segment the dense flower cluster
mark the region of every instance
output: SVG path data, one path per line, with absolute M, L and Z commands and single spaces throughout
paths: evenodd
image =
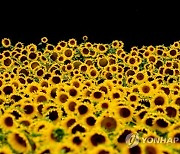
M 130 52 L 124 51 L 124 45 L 122 41 L 115 40 L 108 44 L 96 43 L 88 42 L 87 36 L 84 36 L 82 44 L 77 44 L 76 39 L 70 39 L 67 41 L 60 41 L 56 45 L 48 43 L 48 39 L 44 36 L 39 44 L 30 44 L 25 46 L 22 42 L 17 42 L 14 46 L 8 38 L 3 38 L 0 56 L 0 149 L 0 153 L 9 154 L 13 153 L 38 154 L 62 154 L 66 153 L 79 154 L 116 154 L 120 153 L 139 154 L 143 153 L 150 154 L 162 154 L 179 153 L 180 141 L 180 42 L 175 42 L 171 45 L 167 47 L 163 45 L 154 46 L 132 47 Z M 136 147 L 130 148 L 125 141 L 126 136 L 131 133 L 137 133 L 142 137 L 150 137 L 179 138 L 178 142 L 171 144 L 159 144 L 139 143 Z

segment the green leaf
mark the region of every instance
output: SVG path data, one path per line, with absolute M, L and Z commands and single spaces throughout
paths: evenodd
M 106 51 L 105 55 L 112 54 L 116 54 L 116 49 L 112 48 L 110 48 L 110 49 Z
M 122 80 L 122 85 L 123 87 L 127 87 L 126 80 L 124 76 Z
M 132 127 L 136 125 L 137 124 L 131 121 L 127 124 L 131 127 Z
M 41 134 L 33 133 L 32 132 L 31 136 L 34 137 L 43 136 Z
M 102 111 L 97 111 L 93 114 L 97 117 L 99 117 L 101 115 Z
M 147 59 L 145 57 L 145 60 L 144 58 L 139 66 L 139 71 L 145 70 L 144 69 L 144 65 L 147 64 Z
M 118 63 L 122 63 L 124 61 L 122 59 L 118 58 Z
M 57 140 L 55 141 L 60 142 L 63 138 L 65 135 L 64 130 L 59 128 L 53 131 L 53 137 Z
M 40 78 L 36 77 L 35 76 L 34 81 L 39 83 L 39 79 Z
M 168 132 L 163 133 L 158 130 L 156 130 L 157 135 L 164 138 L 168 138 L 167 137 Z

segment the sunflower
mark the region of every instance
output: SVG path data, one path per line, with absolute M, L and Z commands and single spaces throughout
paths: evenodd
M 90 79 L 94 79 L 98 77 L 99 73 L 97 69 L 93 67 L 93 68 L 88 69 L 88 74 L 90 77 Z
M 151 102 L 152 106 L 163 106 L 167 104 L 168 102 L 168 98 L 166 94 L 162 93 L 157 93 L 153 98 L 152 100 L 151 98 Z
M 33 120 L 27 117 L 21 117 L 17 120 L 18 124 L 27 129 L 32 125 L 33 121 Z M 30 130 L 31 130 L 31 129 L 30 128 Z
M 47 37 L 42 37 L 41 40 L 42 43 L 47 43 L 48 39 Z
M 104 114 L 104 116 L 99 117 L 96 125 L 104 130 L 108 132 L 113 132 L 117 130 L 119 124 L 117 123 L 119 122 L 118 119 L 115 119 L 118 117 L 112 116 L 109 114 Z
M 112 40 L 112 48 L 116 48 L 115 49 L 119 47 L 119 41 L 118 40 L 114 40 L 113 42 Z
M 129 121 L 131 121 L 133 112 L 133 108 L 129 106 L 119 106 L 121 107 L 117 107 L 116 111 L 116 115 L 120 118 L 122 119 L 121 123 L 125 123 Z
M 88 154 L 92 153 L 95 154 L 111 154 L 111 153 L 115 154 L 119 153 L 114 149 L 112 148 L 114 147 L 100 145 L 98 147 L 94 147 L 94 148 L 89 150 L 88 152 L 90 152 Z
M 85 35 L 81 38 L 86 42 L 88 40 L 88 36 Z
M 171 51 L 170 49 L 168 53 L 171 58 L 176 58 L 178 53 L 177 49 L 171 49 Z
M 27 93 L 34 95 L 35 94 L 39 91 L 40 87 L 39 86 L 36 82 L 31 82 L 33 83 L 28 84 L 26 89 L 27 91 Z
M 122 100 L 123 99 L 121 93 L 118 89 L 114 89 L 108 94 L 111 100 L 112 101 L 116 100 L 120 100 L 121 99 Z
M 137 83 L 144 83 L 142 82 L 147 81 L 148 76 L 147 75 L 145 72 L 146 71 L 138 71 L 133 78 L 134 78 Z
M 85 42 L 85 47 L 89 48 L 89 49 L 93 47 L 92 43 L 90 42 Z
M 59 42 L 58 41 L 58 45 L 63 49 L 67 47 L 67 42 L 63 40 Z
M 15 44 L 15 48 L 22 49 L 24 48 L 24 43 L 20 42 L 18 42 Z M 24 51 L 24 50 L 23 49 L 23 51 Z
M 145 117 L 148 112 L 148 109 L 142 109 L 135 114 L 136 121 L 137 123 L 142 121 Z
M 93 91 L 90 95 L 91 99 L 94 101 L 99 101 L 97 102 L 104 100 L 104 92 L 99 90 L 97 90 Z
M 49 109 L 45 114 L 44 116 L 54 123 L 56 123 L 60 120 L 61 112 L 60 110 L 56 109 Z
M 66 103 L 68 101 L 69 97 L 70 97 L 68 92 L 65 92 L 61 91 L 57 93 L 56 101 L 60 103 Z
M 109 63 L 107 58 L 105 57 L 101 57 L 103 58 L 99 58 L 98 61 L 97 65 L 102 68 L 106 67 L 107 65 L 108 67 L 108 63 Z
M 55 150 L 57 145 L 55 144 L 45 144 L 47 145 L 40 146 L 39 149 L 35 150 L 35 153 L 40 154 L 44 154 L 53 153 Z
M 68 49 L 64 50 L 63 54 L 65 57 L 65 58 L 70 60 L 73 56 L 74 51 L 72 50 L 74 49 L 66 48 Z
M 161 117 L 159 117 L 155 118 L 155 119 L 153 128 L 160 131 L 161 132 L 167 132 L 168 130 L 169 124 L 170 126 L 169 120 L 168 122 L 165 118 Z
M 36 93 L 37 94 L 33 94 L 35 95 L 31 97 L 33 97 L 35 102 L 39 103 L 43 102 L 41 103 L 45 103 L 49 101 L 50 99 L 50 98 L 49 94 L 45 91 L 44 92 L 45 88 L 43 91 L 43 88 L 41 88 L 42 90 L 41 91 Z
M 86 140 L 84 142 L 85 146 L 86 144 L 88 148 L 89 149 L 100 146 L 101 145 L 106 145 L 107 143 L 107 146 L 109 142 L 110 142 L 108 138 L 106 133 L 102 131 L 97 128 L 93 128 L 90 133 L 89 131 L 87 134 Z
M 76 116 L 73 114 L 67 114 L 71 116 L 68 116 L 62 120 L 61 125 L 66 131 L 67 133 L 71 133 L 71 129 L 76 125 L 77 125 L 77 122 L 81 122 L 81 120 L 78 120 Z
M 5 113 L 7 114 L 2 115 L 0 122 L 1 123 L 1 127 L 2 127 L 6 130 L 11 130 L 15 128 L 16 126 L 16 122 L 14 118 L 11 114 Z
M 126 144 L 126 139 L 127 135 L 131 134 L 131 133 L 135 134 L 136 133 L 134 129 L 133 131 L 133 129 L 126 126 L 127 127 L 123 126 L 122 127 L 124 128 L 119 130 L 117 135 L 113 138 L 113 144 L 114 142 L 117 146 L 117 149 L 121 150 L 127 148 L 128 148 L 128 144 Z
M 137 59 L 137 58 L 133 56 L 129 56 L 127 57 L 128 59 L 127 63 L 131 66 L 135 66 L 133 65 L 138 66 Z M 125 59 L 126 61 L 126 58 Z
M 84 47 L 81 49 L 81 53 L 84 57 L 88 57 L 90 52 L 90 50 L 88 48 Z
M 25 102 L 22 106 L 24 114 L 24 116 L 26 116 L 32 118 L 37 115 L 37 108 L 35 103 L 32 104 L 26 103 Z
M 26 48 L 28 52 L 36 52 L 37 50 L 37 45 L 36 45 L 32 43 L 30 44 L 29 44 Z
M 70 47 L 76 47 L 77 46 L 77 42 L 76 39 L 72 38 L 73 39 L 69 39 L 68 44 Z
M 71 85 L 72 86 L 78 89 L 81 89 L 82 87 L 82 85 L 80 81 L 76 79 L 73 79 L 70 81 Z
M 148 144 L 150 143 L 147 143 L 142 145 L 143 147 L 143 151 L 148 154 L 153 153 L 153 154 L 157 154 L 162 153 L 163 148 L 161 144 L 158 144 L 158 145 L 154 143 Z M 152 141 L 150 140 L 149 140 L 150 142 Z
M 72 144 L 74 143 L 68 142 L 68 146 L 67 143 L 62 143 L 57 145 L 57 146 L 53 152 L 58 154 L 61 153 L 78 153 L 79 152 L 79 148 L 77 147 L 75 146 L 77 145 Z
M 87 102 L 86 104 L 82 103 L 78 104 L 77 107 L 78 115 L 84 117 L 82 116 L 88 115 L 93 112 L 92 109 L 93 107 L 91 106 L 93 105 Z
M 5 38 L 1 40 L 3 41 L 1 42 L 3 46 L 3 47 L 7 48 L 11 46 L 11 42 L 9 38 Z
M 173 103 L 176 105 L 180 106 L 180 96 L 177 96 L 173 97 Z
M 138 144 L 138 145 L 131 147 L 131 148 L 127 146 L 123 146 L 125 147 L 120 151 L 123 153 L 132 154 L 139 153 L 143 153 L 143 148 L 141 144 Z M 133 144 L 136 144 L 136 142 L 135 140 Z
M 176 105 L 171 105 L 173 104 L 165 106 L 165 110 L 166 114 L 169 118 L 173 118 L 174 120 L 177 119 L 178 115 L 179 115 L 178 106 Z
M 148 83 L 144 83 L 140 85 L 140 94 L 144 96 L 141 97 L 148 96 L 152 96 L 153 94 L 153 90 L 151 89 L 153 89 L 151 85 L 147 82 Z
M 9 135 L 8 133 L 7 140 L 9 144 L 10 144 L 12 148 L 18 152 L 26 152 L 30 150 L 30 146 L 28 141 L 24 134 L 19 132 L 15 130 L 11 133 Z
M 46 131 L 50 126 L 51 128 L 52 123 L 50 121 L 44 120 L 40 119 L 42 120 L 39 120 L 33 121 L 32 125 L 30 125 L 30 127 L 31 131 L 37 133 L 41 133 L 39 134 L 46 132 Z
M 180 130 L 174 130 L 172 131 L 169 133 L 168 132 L 168 137 L 170 137 L 171 138 L 173 143 L 172 142 L 173 146 L 174 147 L 178 149 L 180 144 Z
M 96 51 L 100 53 L 104 53 L 109 49 L 103 44 L 98 44 L 96 50 L 98 50 Z
M 13 154 L 13 153 L 10 147 L 6 145 L 3 145 L 0 149 L 0 153 L 3 154 Z
M 132 94 L 128 95 L 128 101 L 134 104 L 135 104 L 139 101 L 139 97 L 138 97 L 137 93 L 130 93 Z

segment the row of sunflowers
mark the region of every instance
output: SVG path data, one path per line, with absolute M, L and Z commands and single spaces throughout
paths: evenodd
M 108 44 L 98 43 L 92 43 L 88 41 L 88 37 L 84 35 L 82 43 L 78 44 L 76 39 L 72 38 L 67 41 L 59 41 L 56 45 L 48 42 L 46 37 L 41 38 L 41 42 L 37 44 L 32 43 L 27 45 L 21 42 L 13 44 L 10 39 L 4 37 L 0 51 L 0 138 L 0 153 L 7 154 L 15 153 L 16 154 L 63 154 L 67 153 L 71 154 L 117 154 L 121 153 L 136 154 L 176 154 L 180 153 L 180 78 L 180 43 L 178 40 L 169 46 L 160 45 L 154 46 L 150 45 L 139 48 L 135 46 L 128 52 L 124 50 L 124 42 L 115 40 Z M 177 138 L 176 142 L 167 144 L 163 143 L 155 144 L 151 143 L 141 143 L 131 148 L 126 142 L 126 136 L 131 133 L 138 133 L 140 137 L 153 138 L 163 137 L 164 138 Z

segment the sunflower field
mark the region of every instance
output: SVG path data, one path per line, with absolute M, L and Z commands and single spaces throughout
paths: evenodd
M 9 38 L 2 39 L 0 50 L 0 154 L 104 154 L 180 154 L 180 41 L 177 41 L 168 46 L 162 45 L 152 45 L 139 47 L 133 46 L 129 52 L 125 51 L 123 41 L 115 40 L 108 44 L 98 43 L 92 43 L 88 41 L 88 37 L 84 35 L 82 43 L 78 44 L 76 39 L 72 38 L 67 41 L 62 40 L 55 44 L 48 43 L 48 37 L 41 38 L 41 42 L 37 44 L 32 43 L 27 45 L 21 42 L 17 42 L 14 45 Z M 126 136 L 131 133 L 137 133 L 140 137 L 153 138 L 159 137 L 177 139 L 175 143 L 141 143 L 131 148 L 126 142 Z

